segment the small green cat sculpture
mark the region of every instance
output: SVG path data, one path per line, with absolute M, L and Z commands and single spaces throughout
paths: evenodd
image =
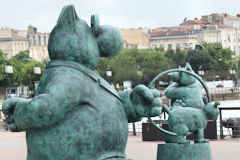
M 190 141 L 186 140 L 186 136 L 192 133 L 194 134 L 194 142 L 197 143 L 204 143 L 209 141 L 205 139 L 204 138 L 204 129 L 206 128 L 208 120 L 216 120 L 219 114 L 219 111 L 217 107 L 221 103 L 217 102 L 213 103 L 209 103 L 202 109 L 200 109 L 192 107 L 181 107 L 183 106 L 181 100 L 177 100 L 174 104 L 176 106 L 172 106 L 173 109 L 169 110 L 168 107 L 164 107 L 165 109 L 168 113 L 169 114 L 168 123 L 169 130 L 177 134 L 178 135 L 174 138 L 166 139 L 166 142 L 171 143 L 190 143 L 188 142 Z
M 194 77 L 189 74 L 182 72 L 175 72 L 171 74 L 174 83 L 167 88 L 165 94 L 171 101 L 171 109 L 164 106 L 165 109 L 169 114 L 168 124 L 169 130 L 177 134 L 176 136 L 170 136 L 166 135 L 166 139 L 165 139 L 167 143 L 186 143 L 190 142 L 186 140 L 186 136 L 192 133 L 194 134 L 194 139 L 195 143 L 202 143 L 208 141 L 204 137 L 204 130 L 206 127 L 208 120 L 216 120 L 218 116 L 219 112 L 217 106 L 221 103 L 217 102 L 213 103 L 208 103 L 207 99 L 203 95 L 201 84 Z M 195 74 L 188 62 L 183 70 L 187 71 L 195 75 Z
M 205 106 L 204 96 L 203 95 L 201 85 L 195 78 L 186 73 L 180 72 L 176 72 L 171 74 L 172 79 L 174 83 L 169 86 L 165 91 L 165 94 L 167 98 L 171 99 L 171 103 L 173 107 L 176 100 L 180 100 L 182 101 L 182 105 L 187 107 L 202 108 Z M 191 67 L 189 63 L 187 63 L 184 69 L 187 71 L 191 72 L 194 74 L 195 74 Z
M 164 109 L 168 114 L 168 125 L 164 125 L 162 128 L 155 124 L 149 116 L 149 120 L 159 131 L 164 132 L 165 144 L 158 144 L 157 160 L 168 160 L 172 159 L 185 160 L 212 160 L 211 152 L 209 143 L 204 137 L 204 130 L 207 126 L 208 120 L 216 120 L 219 114 L 219 111 L 217 107 L 220 103 L 215 101 L 215 103 L 211 102 L 210 94 L 207 87 L 202 78 L 195 74 L 188 62 L 185 67 L 186 68 L 172 69 L 168 70 L 158 74 L 150 83 L 149 86 L 154 89 L 154 84 L 163 76 L 167 74 L 171 74 L 174 83 L 169 86 L 165 91 L 165 96 L 171 100 L 171 104 L 170 108 L 164 104 L 162 105 Z M 186 139 L 186 135 L 194 134 L 194 144 L 190 143 L 190 141 Z M 206 93 L 206 98 L 203 94 L 203 87 Z

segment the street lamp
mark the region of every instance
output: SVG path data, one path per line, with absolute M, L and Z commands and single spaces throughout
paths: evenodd
M 33 70 L 34 74 L 40 75 L 41 73 L 41 68 L 39 67 L 34 67 Z
M 137 75 L 141 77 L 143 76 L 143 72 L 140 66 L 138 64 L 137 67 Z
M 33 69 L 33 73 L 36 75 L 41 75 L 41 68 L 39 67 L 34 67 Z M 34 93 L 37 88 L 39 84 L 39 78 L 37 81 L 33 81 L 34 87 Z
M 198 73 L 199 75 L 203 77 L 205 73 L 203 70 L 199 70 Z
M 5 73 L 10 74 L 14 73 L 13 72 L 13 67 L 10 65 L 6 65 L 5 68 Z
M 9 75 L 13 74 L 13 67 L 10 65 L 6 65 L 5 68 L 5 72 L 8 76 L 7 75 L 8 81 L 9 84 L 10 78 L 9 80 Z M 8 96 L 8 88 L 6 88 L 6 96 Z M 9 86 L 10 85 L 8 85 L 8 86 Z
M 219 76 L 220 80 L 223 74 L 221 73 L 223 72 L 222 69 L 222 58 L 219 58 L 218 61 L 219 69 L 219 73 L 217 74 L 220 74 L 216 76 Z
M 230 72 L 233 76 L 236 72 L 234 69 L 231 69 Z
M 108 70 L 106 72 L 106 76 L 109 77 L 113 76 L 112 75 L 112 71 Z
M 234 84 L 234 88 L 238 87 L 237 86 L 237 79 L 235 75 L 236 72 L 233 68 L 232 70 L 231 68 L 230 73 L 232 76 L 232 80 Z
M 106 72 L 106 76 L 109 78 L 107 78 L 110 84 L 114 87 L 114 86 L 111 81 L 112 73 L 112 71 L 111 70 L 107 70 Z

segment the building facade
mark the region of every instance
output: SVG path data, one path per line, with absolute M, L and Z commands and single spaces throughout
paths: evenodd
M 21 51 L 25 51 L 29 49 L 29 44 L 27 38 L 17 34 L 19 33 L 15 30 L 11 29 L 7 27 L 1 27 L 0 30 L 0 50 L 7 54 L 7 58 L 9 58 L 16 55 L 17 54 Z
M 240 29 L 240 14 L 238 14 L 235 16 L 230 15 L 226 13 L 219 14 L 217 13 L 213 13 L 213 14 L 202 16 L 201 20 L 205 22 L 210 24 L 223 25 L 223 26 L 235 28 Z
M 47 45 L 48 47 L 49 33 L 42 33 L 37 31 L 37 28 L 30 25 L 28 28 L 27 33 L 27 38 L 29 42 L 29 47 L 30 57 L 31 57 L 36 60 L 41 62 L 48 61 L 49 59 Z
M 173 31 L 175 32 L 171 32 L 159 33 L 151 34 L 150 40 L 150 44 L 152 48 L 161 48 L 165 50 L 165 51 L 167 50 L 186 49 L 190 49 L 194 48 L 194 46 L 200 43 L 197 34 L 193 32 L 183 31 Z
M 130 48 L 145 49 L 150 47 L 149 39 L 148 30 L 147 28 L 139 28 L 135 29 L 120 29 L 120 31 L 123 37 L 124 41 L 124 48 Z
M 48 45 L 49 33 L 43 33 L 37 32 L 37 28 L 32 26 L 29 26 L 27 30 L 17 30 L 11 29 L 7 27 L 0 27 L 0 50 L 7 54 L 7 58 L 12 58 L 10 57 L 14 56 L 19 53 L 19 52 L 28 50 L 29 52 L 29 56 L 35 60 L 41 62 L 49 60 L 48 56 L 48 52 L 47 45 Z
M 185 19 L 183 23 L 178 26 L 174 27 L 167 27 L 157 28 L 151 31 L 149 36 L 150 44 L 151 48 L 160 47 L 166 50 L 172 49 L 175 50 L 178 48 L 181 49 L 194 49 L 196 45 L 203 43 L 201 42 L 214 43 L 219 43 L 225 48 L 230 48 L 234 52 L 236 56 L 240 56 L 240 15 L 236 16 L 236 17 L 223 14 L 211 14 L 213 15 L 203 16 L 200 21 L 199 19 L 189 20 Z

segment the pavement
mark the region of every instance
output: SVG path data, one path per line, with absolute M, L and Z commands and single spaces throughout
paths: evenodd
M 141 138 L 141 134 L 138 134 L 138 136 L 129 136 L 126 152 L 129 159 L 138 160 L 156 160 L 157 158 L 157 145 L 160 143 L 164 143 L 162 142 L 143 142 Z M 230 137 L 225 137 L 225 139 L 224 140 L 220 140 L 210 141 L 210 145 L 212 153 L 213 159 L 214 160 L 238 160 L 240 156 L 240 139 L 234 139 Z
M 6 132 L 2 130 L 0 130 L 0 160 L 26 160 L 26 150 L 25 133 L 21 132 L 22 133 L 14 133 Z M 128 142 L 126 150 L 127 158 L 131 159 L 132 160 L 156 160 L 157 156 L 157 145 L 163 142 L 144 142 L 140 139 L 142 138 L 140 133 L 136 136 L 129 135 Z M 212 149 L 213 160 L 235 160 L 239 159 L 240 153 L 240 139 L 233 139 L 229 137 L 228 137 L 223 140 L 210 141 L 211 151 Z

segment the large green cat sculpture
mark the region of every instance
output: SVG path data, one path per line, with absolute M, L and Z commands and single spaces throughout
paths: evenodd
M 122 48 L 123 41 L 119 31 L 112 27 L 108 26 L 100 26 L 99 21 L 97 16 L 91 16 L 91 27 L 84 21 L 78 17 L 73 6 L 66 6 L 63 9 L 56 25 L 50 35 L 48 50 L 51 61 L 46 67 L 46 71 L 42 75 L 39 86 L 33 99 L 10 98 L 3 103 L 3 111 L 7 119 L 8 125 L 10 130 L 15 132 L 22 131 L 26 131 L 27 147 L 27 160 L 126 160 L 125 150 L 128 134 L 128 122 L 135 122 L 147 115 L 156 116 L 161 113 L 161 105 L 160 94 L 155 90 L 151 90 L 144 86 L 140 85 L 130 91 L 119 94 L 102 78 L 94 71 L 94 69 L 100 57 L 107 57 L 116 55 Z

